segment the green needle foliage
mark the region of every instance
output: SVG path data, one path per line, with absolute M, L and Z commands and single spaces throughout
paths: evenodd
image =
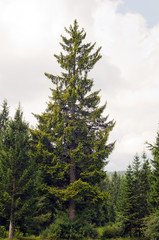
M 130 237 L 134 236 L 137 237 L 141 237 L 142 233 L 142 231 L 143 219 L 149 215 L 148 197 L 150 189 L 150 175 L 151 171 L 150 167 L 149 162 L 145 154 L 144 153 L 142 157 L 144 161 L 141 165 L 141 161 L 138 155 L 135 155 L 132 165 L 133 166 L 129 165 L 128 169 L 127 169 L 122 190 L 122 197 L 121 201 L 122 205 L 120 210 L 122 215 L 123 215 L 123 221 L 125 225 L 125 233 L 130 235 Z
M 159 133 L 157 133 L 156 142 L 154 145 L 150 144 L 148 144 L 150 150 L 151 150 L 153 158 L 151 162 L 153 167 L 152 172 L 152 176 L 150 194 L 149 200 L 151 207 L 154 212 L 157 211 L 159 211 Z
M 7 100 L 4 100 L 2 104 L 2 110 L 0 114 L 0 135 L 1 137 L 3 132 L 7 127 L 7 126 L 9 118 L 9 109 L 8 105 Z
M 37 129 L 32 130 L 33 146 L 35 152 L 34 157 L 42 173 L 43 181 L 41 188 L 43 192 L 50 200 L 50 204 L 54 215 L 57 209 L 68 209 L 69 218 L 72 222 L 77 214 L 82 211 L 103 201 L 107 198 L 107 193 L 100 192 L 97 185 L 105 176 L 104 167 L 107 163 L 107 159 L 114 147 L 114 143 L 108 144 L 109 133 L 114 127 L 114 121 L 107 121 L 107 117 L 102 116 L 106 106 L 99 106 L 100 100 L 99 91 L 91 92 L 93 84 L 93 80 L 88 78 L 88 74 L 101 57 L 100 53 L 101 47 L 94 51 L 95 44 L 85 43 L 86 34 L 83 29 L 79 30 L 78 22 L 75 20 L 73 25 L 68 29 L 65 28 L 68 38 L 63 36 L 61 46 L 63 51 L 58 55 L 54 55 L 63 71 L 60 76 L 44 73 L 52 82 L 54 87 L 46 111 L 40 115 L 35 115 L 38 121 Z
M 124 220 L 125 228 L 125 232 L 130 234 L 131 238 L 133 234 L 134 221 L 135 219 L 134 201 L 135 203 L 135 189 L 133 175 L 133 171 L 131 166 L 129 165 L 126 172 L 125 179 L 123 186 L 123 191 L 122 208 L 122 213 Z
M 6 124 L 3 124 L 3 131 L 0 137 L 0 224 L 9 227 L 9 238 L 11 239 L 14 235 L 14 231 L 16 226 L 20 225 L 21 229 L 25 232 L 28 224 L 32 222 L 31 217 L 35 200 L 33 195 L 34 189 L 35 184 L 34 183 L 35 176 L 34 175 L 34 165 L 30 158 L 29 141 L 30 135 L 29 137 L 28 125 L 23 121 L 22 116 L 23 115 L 19 107 L 16 112 L 14 119 L 10 119 L 9 121 L 5 121 Z M 4 107 L 2 113 L 3 113 L 5 109 Z
M 121 192 L 121 190 L 122 178 L 120 174 L 115 171 L 112 176 L 110 180 L 109 186 L 110 198 L 109 196 L 108 207 L 108 211 L 109 221 L 111 222 L 115 222 L 116 218 L 117 211 L 119 206 L 118 207 L 119 196 Z

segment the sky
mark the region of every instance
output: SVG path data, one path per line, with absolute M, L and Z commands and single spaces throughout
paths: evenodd
M 7 99 L 11 115 L 13 115 L 20 101 L 24 114 L 24 118 L 32 126 L 36 126 L 36 120 L 32 114 L 35 113 L 39 114 L 45 110 L 48 101 L 51 94 L 50 88 L 53 88 L 52 83 L 45 77 L 44 71 L 56 75 L 60 75 L 61 70 L 52 54 L 58 54 L 61 50 L 59 43 L 61 40 L 61 34 L 67 36 L 63 27 L 69 27 L 76 18 L 81 29 L 83 27 L 87 34 L 86 39 L 87 42 L 96 42 L 96 47 L 102 46 L 101 54 L 102 58 L 90 73 L 90 77 L 94 79 L 94 90 L 101 89 L 101 104 L 107 102 L 107 107 L 104 114 L 109 115 L 108 119 L 116 121 L 116 125 L 110 135 L 109 142 L 116 141 L 115 149 L 109 158 L 109 162 L 105 170 L 110 171 L 125 170 L 132 161 L 136 153 L 141 156 L 144 150 L 150 158 L 150 153 L 145 143 L 147 141 L 154 144 L 159 125 L 159 113 L 158 109 L 159 103 L 159 13 L 158 15 L 159 4 L 159 0 L 66 0 L 0 0 L 0 104 Z

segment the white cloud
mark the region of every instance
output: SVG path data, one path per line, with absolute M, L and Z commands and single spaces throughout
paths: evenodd
M 116 99 L 117 100 L 116 103 L 119 107 L 123 107 L 127 108 L 130 107 L 134 107 L 138 108 L 139 105 L 144 108 L 144 106 L 159 105 L 159 95 L 158 88 L 151 88 L 145 87 L 145 88 L 137 90 L 130 90 L 132 89 L 124 90 L 122 95 L 122 91 L 121 93 L 117 94 Z
M 110 119 L 115 119 L 117 123 L 111 135 L 111 141 L 117 140 L 116 147 L 110 159 L 107 169 L 119 169 L 126 168 L 128 162 L 132 160 L 135 153 L 142 150 L 145 141 L 155 139 L 159 117 L 158 107 L 159 101 L 159 24 L 151 28 L 147 28 L 146 21 L 140 14 L 131 14 L 133 13 L 122 14 L 117 12 L 118 7 L 123 1 L 107 0 L 53 0 L 27 0 L 9 0 L 5 1 L 0 1 L 0 32 L 1 36 L 0 41 L 0 82 L 1 86 L 0 91 L 0 102 L 7 97 L 12 113 L 17 106 L 19 101 L 21 102 L 26 120 L 34 122 L 31 112 L 38 113 L 44 110 L 50 93 L 49 87 L 52 85 L 43 74 L 45 72 L 56 74 L 60 74 L 60 70 L 56 61 L 52 56 L 55 52 L 58 54 L 61 50 L 59 43 L 61 40 L 59 35 L 64 34 L 64 27 L 71 25 L 76 17 L 81 29 L 83 26 L 87 34 L 86 41 L 97 42 L 98 46 L 102 45 L 102 53 L 103 57 L 90 74 L 94 79 L 95 88 L 101 89 L 102 102 L 109 102 L 105 113 L 110 115 Z
M 65 13 L 62 5 L 62 1 L 56 0 L 52 2 L 49 0 L 44 1 L 38 0 L 31 1 L 31 0 L 26 1 L 24 0 L 17 0 L 13 1 L 8 1 L 8 4 L 4 3 L 2 4 L 0 14 L 1 12 L 1 21 L 7 32 L 11 42 L 14 48 L 14 53 L 21 56 L 25 56 L 28 54 L 37 54 L 41 49 L 46 48 L 46 44 L 50 43 L 51 38 L 55 38 L 58 40 L 57 36 L 59 37 L 61 33 L 60 31 L 64 24 Z M 61 14 L 62 15 L 58 14 L 60 9 Z M 64 18 L 60 17 L 63 16 Z
M 149 77 L 148 73 L 153 70 L 156 58 L 158 58 L 159 42 L 159 26 L 149 30 L 146 26 L 146 21 L 141 15 L 137 14 L 128 13 L 124 15 L 117 13 L 117 5 L 113 2 L 109 0 L 100 3 L 94 15 L 95 25 L 94 32 L 97 37 L 97 41 L 103 46 L 104 53 L 110 58 L 110 62 L 114 65 L 120 69 L 123 78 L 130 83 L 137 82 L 134 78 L 140 74 Z M 139 83 L 143 81 L 140 79 Z
M 144 147 L 144 142 L 152 140 L 152 136 L 155 139 L 157 125 L 159 121 L 159 113 L 156 108 L 159 104 L 159 25 L 158 25 L 150 29 L 147 28 L 146 21 L 140 14 L 135 14 L 131 13 L 123 14 L 117 12 L 117 7 L 121 3 L 108 0 L 106 1 L 99 1 L 99 5 L 94 14 L 94 33 L 99 44 L 102 45 L 103 53 L 114 67 L 117 68 L 120 75 L 120 80 L 118 77 L 114 83 L 114 90 L 107 89 L 107 80 L 105 80 L 104 96 L 108 96 L 108 112 L 111 112 L 111 116 L 114 116 L 117 122 L 115 129 L 117 138 L 116 148 L 112 156 L 112 161 L 117 162 L 118 157 L 125 154 L 125 162 L 130 161 L 130 155 L 134 154 L 138 151 L 141 152 Z M 110 169 L 114 165 L 110 163 L 107 168 Z

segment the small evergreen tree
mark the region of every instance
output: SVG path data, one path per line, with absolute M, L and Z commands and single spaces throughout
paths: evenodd
M 150 212 L 149 199 L 151 183 L 151 169 L 149 161 L 147 158 L 146 154 L 144 153 L 142 157 L 143 161 L 144 161 L 141 167 L 141 175 L 140 173 L 141 178 L 140 193 L 141 198 L 140 202 L 141 208 L 141 216 L 142 218 L 148 216 Z
M 132 238 L 133 234 L 134 218 L 134 202 L 135 194 L 134 196 L 135 188 L 134 184 L 133 171 L 131 165 L 129 165 L 126 172 L 123 186 L 122 195 L 123 193 L 122 204 L 121 209 L 123 217 L 123 221 L 125 225 L 125 234 L 129 233 Z
M 148 142 L 148 148 L 151 150 L 153 158 L 151 161 L 152 166 L 150 184 L 149 192 L 148 201 L 150 208 L 150 214 L 149 216 L 145 218 L 144 234 L 147 240 L 148 239 L 159 239 L 159 133 L 157 133 L 156 142 L 155 144 L 149 144 Z
M 143 217 L 142 214 L 143 214 L 141 210 L 142 206 L 141 188 L 141 170 L 140 172 L 141 166 L 141 162 L 139 156 L 136 154 L 133 160 L 132 166 L 133 172 L 133 176 L 134 194 L 133 202 L 134 208 L 134 221 L 133 225 L 134 231 L 134 235 L 139 236 L 140 236 L 141 232 L 140 227 L 141 229 L 141 218 Z
M 123 202 L 121 210 L 123 213 L 124 220 L 126 233 L 129 233 L 131 237 L 134 236 L 140 237 L 142 234 L 142 229 L 143 219 L 149 214 L 148 199 L 149 192 L 150 188 L 150 172 L 151 172 L 148 159 L 147 159 L 145 154 L 144 153 L 142 157 L 144 160 L 143 164 L 141 164 L 141 161 L 138 155 L 135 155 L 132 165 L 128 167 L 128 169 L 126 173 L 125 182 L 123 186 L 122 193 L 123 191 Z
M 159 209 L 159 133 L 157 133 L 156 142 L 154 145 L 150 144 L 148 144 L 148 146 L 152 153 L 153 158 L 151 162 L 152 164 L 153 169 L 152 170 L 151 183 L 151 187 L 149 201 L 153 212 L 154 211 L 158 211 Z
M 4 100 L 2 104 L 2 110 L 0 114 L 0 134 L 2 135 L 3 130 L 4 130 L 6 129 L 9 118 L 9 109 L 8 105 L 7 100 Z
M 115 222 L 118 209 L 118 204 L 119 198 L 121 191 L 121 183 L 122 179 L 120 174 L 119 174 L 115 171 L 112 176 L 111 180 L 110 181 L 110 185 L 109 189 L 110 195 L 108 203 L 108 211 L 109 221 L 111 222 Z
M 68 208 L 69 218 L 72 222 L 79 211 L 80 214 L 90 207 L 91 204 L 95 204 L 105 198 L 106 194 L 100 192 L 97 185 L 105 176 L 104 167 L 107 163 L 107 158 L 114 148 L 114 143 L 107 144 L 109 134 L 115 125 L 113 121 L 107 121 L 107 117 L 102 116 L 106 106 L 99 107 L 100 100 L 99 91 L 90 93 L 93 84 L 93 80 L 88 78 L 88 73 L 94 66 L 101 57 L 99 47 L 93 54 L 92 52 L 96 44 L 86 43 L 83 42 L 86 36 L 84 29 L 80 30 L 76 19 L 73 25 L 69 29 L 65 29 L 69 37 L 62 36 L 62 41 L 61 45 L 63 50 L 59 55 L 54 55 L 63 70 L 60 77 L 47 73 L 45 74 L 53 83 L 55 87 L 52 91 L 51 99 L 45 112 L 41 115 L 35 115 L 38 121 L 38 128 L 32 131 L 33 143 L 35 154 L 34 156 L 42 172 L 43 180 L 42 190 L 45 195 L 52 200 L 52 208 L 63 207 Z M 88 217 L 86 213 L 83 216 Z
M 2 109 L 0 113 L 0 143 L 4 142 L 5 141 L 4 136 L 4 132 L 7 131 L 8 124 L 9 120 L 9 110 L 7 102 L 7 100 L 4 100 L 2 104 Z M 6 224 L 5 220 L 5 216 L 4 212 L 5 210 L 5 205 L 7 198 L 7 195 L 5 200 L 4 198 L 4 195 L 2 189 L 0 189 L 0 226 L 6 227 L 5 224 Z M 1 143 L 0 146 L 0 152 L 2 151 L 1 147 Z M 1 176 L 0 174 L 0 182 L 2 181 Z M 1 168 L 0 170 L 1 172 Z
M 33 163 L 30 158 L 29 153 L 29 137 L 28 126 L 22 119 L 22 112 L 19 107 L 16 112 L 14 119 L 8 122 L 8 126 L 3 132 L 3 137 L 0 141 L 0 190 L 1 194 L 0 203 L 1 208 L 0 211 L 0 215 L 4 222 L 10 222 L 9 227 L 9 240 L 14 236 L 15 224 L 19 223 L 24 226 L 26 223 L 25 219 L 27 218 L 28 214 L 32 212 L 33 194 L 34 185 L 33 183 L 34 179 L 33 174 Z

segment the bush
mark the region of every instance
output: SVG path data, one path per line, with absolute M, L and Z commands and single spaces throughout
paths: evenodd
M 7 232 L 4 226 L 0 226 L 0 239 L 3 238 L 7 237 Z
M 20 240 L 41 240 L 41 238 L 37 236 L 32 235 L 30 236 L 25 237 L 23 236 L 19 236 L 15 239 Z
M 155 213 L 157 214 L 153 214 L 146 218 L 145 219 L 144 224 L 146 225 L 143 228 L 143 232 L 146 239 L 151 240 L 159 240 L 159 213 Z
M 124 229 L 123 229 L 122 225 L 114 224 L 113 225 L 109 225 L 104 228 L 103 233 L 101 237 L 102 240 L 109 239 L 122 236 L 123 234 Z
M 51 224 L 49 228 L 48 228 L 42 233 L 42 237 L 45 238 L 47 238 L 49 240 L 62 240 L 60 239 L 67 240 L 79 240 L 86 239 L 90 237 L 93 239 L 97 239 L 98 237 L 97 231 L 96 231 L 92 225 L 87 222 L 83 221 L 82 223 L 79 219 L 75 219 L 75 221 L 74 222 L 70 222 L 68 215 L 62 214 L 60 215 L 62 216 L 57 216 L 56 220 L 55 220 L 54 224 Z
M 107 238 L 112 238 L 117 236 L 117 229 L 113 226 L 108 225 L 107 228 L 106 226 L 103 232 L 101 240 L 102 239 L 103 240 Z

